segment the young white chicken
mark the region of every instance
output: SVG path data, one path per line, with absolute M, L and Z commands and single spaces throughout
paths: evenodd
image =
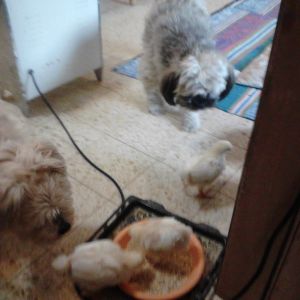
M 122 250 L 120 246 L 112 241 L 107 239 L 82 244 L 76 247 L 73 253 L 72 252 L 69 256 L 63 255 L 58 256 L 52 263 L 53 268 L 58 271 L 68 273 L 74 282 L 78 284 L 83 291 L 87 294 L 91 292 L 97 291 L 105 287 L 117 285 L 130 279 L 132 273 L 143 263 L 143 255 L 134 251 L 128 251 Z
M 222 183 L 217 179 L 221 174 L 225 168 L 225 162 L 226 164 L 225 156 L 227 152 L 231 150 L 233 146 L 229 141 L 221 140 L 216 143 L 206 152 L 202 155 L 197 157 L 192 158 L 187 164 L 186 168 L 182 175 L 182 179 L 185 187 L 186 193 L 190 196 L 195 197 L 208 198 L 212 198 L 218 190 L 218 186 Z
M 190 227 L 185 225 L 171 217 L 163 217 L 161 218 L 152 218 L 146 221 L 147 223 L 138 224 L 134 224 L 129 230 L 129 234 L 134 244 L 141 248 L 142 250 L 151 251 L 164 251 L 171 250 L 177 248 L 183 248 L 187 247 L 192 231 Z

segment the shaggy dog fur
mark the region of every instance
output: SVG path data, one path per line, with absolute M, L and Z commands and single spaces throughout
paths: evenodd
M 19 109 L 13 105 L 0 100 L 0 221 L 1 229 L 6 228 L 11 229 L 23 236 L 46 239 L 53 239 L 58 237 L 68 231 L 73 220 L 73 211 L 71 189 L 67 176 L 65 163 L 62 157 L 54 146 L 48 142 L 32 136 L 29 129 L 26 125 L 26 120 Z
M 199 116 L 197 111 L 212 106 L 227 95 L 235 82 L 233 68 L 221 54 L 216 51 L 208 13 L 202 0 L 162 0 L 155 3 L 147 19 L 143 39 L 144 53 L 142 57 L 140 73 L 148 99 L 150 112 L 155 115 L 164 113 L 168 105 L 179 107 L 183 117 L 183 126 L 186 131 L 195 132 L 200 126 Z

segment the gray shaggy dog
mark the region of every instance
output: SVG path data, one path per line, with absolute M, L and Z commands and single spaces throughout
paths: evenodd
M 165 113 L 168 106 L 178 107 L 183 117 L 183 127 L 185 131 L 194 132 L 200 127 L 200 121 L 198 111 L 214 105 L 216 101 L 223 99 L 230 91 L 235 81 L 233 69 L 226 59 L 216 50 L 208 12 L 202 0 L 163 0 L 156 1 L 147 19 L 143 39 L 144 53 L 142 57 L 140 72 L 149 103 L 149 110 L 152 114 L 157 115 Z

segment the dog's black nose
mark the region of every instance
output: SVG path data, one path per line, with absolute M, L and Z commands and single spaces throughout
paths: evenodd
M 64 221 L 60 223 L 58 231 L 58 234 L 61 235 L 65 234 L 68 230 L 69 232 L 70 227 L 71 227 L 70 223 Z

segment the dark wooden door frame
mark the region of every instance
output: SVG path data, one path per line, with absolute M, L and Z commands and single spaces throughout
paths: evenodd
M 247 155 L 231 225 L 223 264 L 217 288 L 217 294 L 226 299 L 231 299 L 249 280 L 256 271 L 269 238 L 300 192 L 300 0 L 282 0 L 279 18 L 261 100 Z M 300 299 L 300 263 L 299 254 L 295 255 L 295 249 L 299 249 L 300 238 L 299 217 L 292 238 L 288 241 L 280 267 L 275 270 L 276 274 L 265 299 L 296 300 Z M 258 279 L 241 299 L 260 300 L 268 279 L 282 241 L 287 231 L 283 230 L 273 247 L 264 269 Z

